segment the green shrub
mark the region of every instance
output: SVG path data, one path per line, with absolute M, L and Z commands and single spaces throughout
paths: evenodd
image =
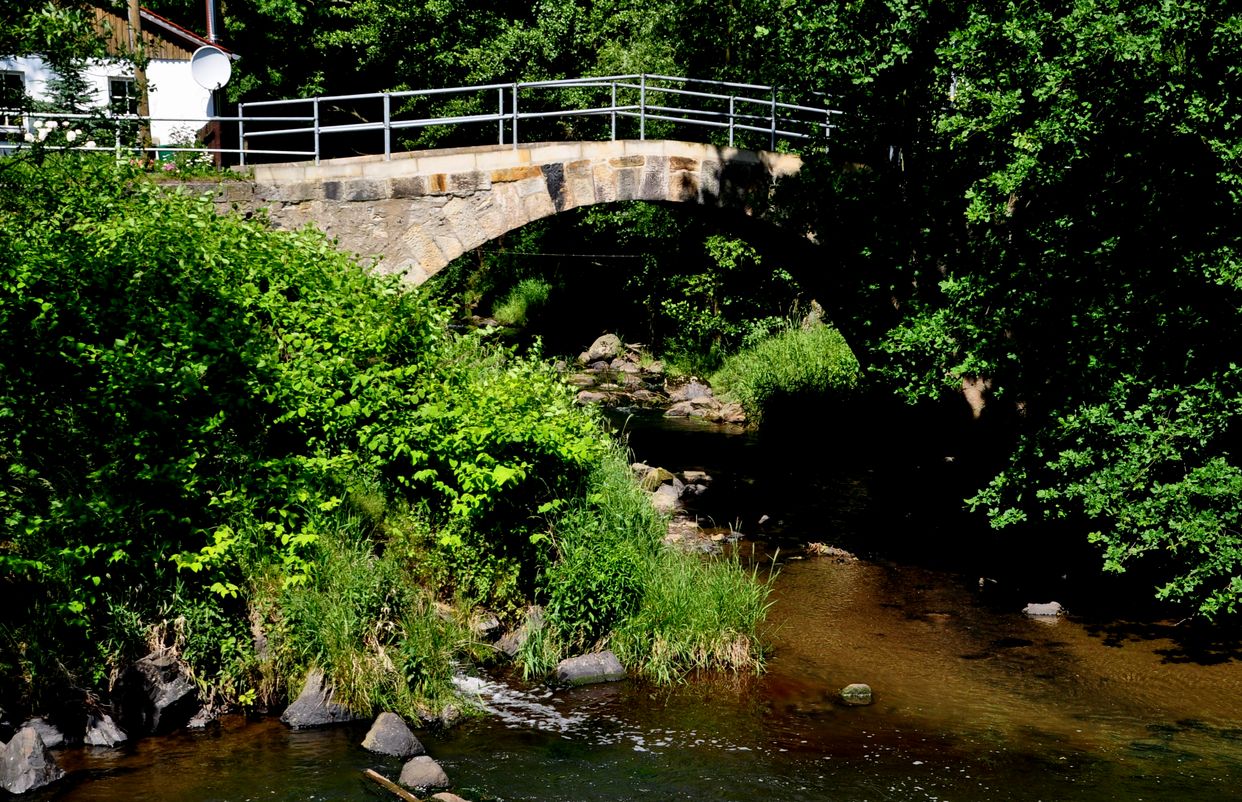
M 824 325 L 815 325 L 808 328 L 789 328 L 727 358 L 721 367 L 711 378 L 712 384 L 725 394 L 740 402 L 752 421 L 760 421 L 765 411 L 776 401 L 801 395 L 841 393 L 856 386 L 859 374 L 859 363 L 842 335 L 834 328 Z
M 505 326 L 523 327 L 546 306 L 552 288 L 548 282 L 538 278 L 528 278 L 522 280 L 509 291 L 504 298 L 493 306 L 492 317 Z

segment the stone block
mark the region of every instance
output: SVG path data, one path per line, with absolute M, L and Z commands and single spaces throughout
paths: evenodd
M 680 145 L 680 143 L 668 143 L 662 140 L 624 140 L 621 144 L 623 154 L 628 155 L 651 156 L 664 156 L 666 151 L 666 147 L 670 144 L 674 146 Z
M 522 199 L 522 203 L 528 222 L 555 214 L 556 210 L 550 197 L 546 193 L 539 195 L 531 195 Z
M 596 201 L 602 203 L 611 202 L 617 200 L 616 187 L 614 180 L 614 171 L 605 163 L 596 163 L 593 168 L 593 179 Z
M 532 178 L 539 178 L 542 174 L 540 168 L 535 166 L 528 165 L 509 167 L 491 170 L 490 179 L 493 184 L 499 183 L 514 182 Z
M 406 176 L 391 179 L 391 197 L 396 198 L 412 198 L 427 195 L 427 181 L 425 176 Z
M 668 169 L 671 171 L 698 171 L 700 163 L 698 159 L 681 156 L 670 156 L 668 159 Z
M 548 195 L 548 188 L 541 171 L 539 177 L 535 178 L 529 178 L 516 182 L 517 191 L 519 196 L 524 198 L 529 196 Z
M 550 144 L 531 148 L 531 158 L 533 164 L 544 164 L 555 162 L 575 161 L 582 158 L 581 144 L 576 143 Z
M 471 250 L 483 244 L 488 238 L 479 222 L 472 204 L 462 198 L 455 198 L 444 207 L 444 213 L 448 223 L 455 237 L 462 245 L 465 250 Z
M 447 185 L 448 193 L 455 195 L 467 195 L 479 192 L 490 190 L 491 186 L 490 174 L 482 171 L 471 171 L 469 172 L 449 174 Z
M 530 151 L 525 148 L 515 148 L 510 147 L 487 152 L 475 154 L 475 167 L 479 170 L 495 171 L 513 168 L 530 163 Z
M 706 160 L 702 162 L 699 174 L 700 197 L 703 202 L 715 201 L 720 197 L 721 187 L 721 162 L 712 160 Z
M 646 157 L 642 155 L 627 155 L 609 159 L 609 165 L 614 169 L 634 167 L 642 167 L 646 161 Z
M 416 158 L 416 169 L 419 174 L 444 173 L 454 173 L 471 172 L 476 170 L 476 158 L 474 153 L 453 153 L 455 154 L 422 156 Z
M 684 202 L 698 202 L 700 190 L 699 176 L 695 173 L 683 171 L 678 171 L 669 175 L 667 199 L 671 201 Z
M 388 182 L 384 180 L 363 178 L 347 180 L 339 182 L 340 190 L 340 200 L 350 202 L 379 200 L 389 197 L 390 189 Z
M 650 158 L 643 167 L 640 197 L 645 200 L 654 201 L 663 201 L 668 199 L 667 161 L 664 159 Z
M 614 174 L 615 190 L 615 196 L 617 200 L 632 200 L 641 199 L 642 170 L 635 166 L 616 170 Z

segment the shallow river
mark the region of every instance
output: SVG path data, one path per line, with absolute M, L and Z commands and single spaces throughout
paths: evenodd
M 1049 623 L 1026 619 L 1012 601 L 972 574 L 871 554 L 858 563 L 813 557 L 784 560 L 770 616 L 771 660 L 763 677 L 696 679 L 667 690 L 630 682 L 553 693 L 500 678 L 472 677 L 462 685 L 493 712 L 445 733 L 419 733 L 430 752 L 447 770 L 456 792 L 472 800 L 879 800 L 1242 799 L 1242 656 L 1230 642 L 1188 641 L 1184 627 L 1161 621 L 1130 622 L 1076 615 Z M 234 717 L 209 732 L 142 741 L 124 751 L 67 751 L 60 758 L 72 777 L 42 798 L 118 802 L 145 800 L 373 800 L 392 798 L 359 775 L 368 766 L 395 777 L 400 761 L 379 759 L 358 747 L 367 725 L 293 734 L 273 720 L 249 722 Z M 794 470 L 819 494 L 838 488 L 837 501 L 816 496 L 817 514 L 780 522 L 785 554 L 794 541 L 908 542 L 910 533 L 895 532 L 908 518 L 866 492 L 875 475 L 863 466 L 858 472 Z M 658 460 L 674 470 L 701 466 L 718 472 L 742 533 L 758 509 L 738 497 L 766 498 L 765 483 L 792 481 L 763 467 L 753 439 L 691 429 L 680 434 L 703 448 Z M 835 691 L 851 682 L 867 682 L 876 692 L 873 706 L 849 709 L 834 702 Z M 727 482 L 730 452 L 753 469 L 734 471 L 746 481 Z M 636 434 L 633 447 L 644 457 L 644 438 Z M 777 537 L 769 535 L 756 548 L 761 553 Z M 815 520 L 816 532 L 798 532 Z

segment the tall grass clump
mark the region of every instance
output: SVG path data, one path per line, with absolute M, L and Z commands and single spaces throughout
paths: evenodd
M 763 670 L 764 649 L 756 633 L 767 613 L 774 572 L 761 579 L 757 571 L 746 572 L 737 558 L 710 558 L 662 549 L 647 562 L 643 582 L 644 594 L 635 612 L 618 627 L 611 645 L 622 661 L 653 681 L 666 683 L 693 669 L 739 672 Z
M 523 327 L 546 306 L 552 288 L 548 282 L 538 278 L 528 278 L 520 281 L 500 300 L 493 306 L 492 315 L 497 321 L 506 326 Z
M 858 361 L 845 339 L 835 328 L 820 323 L 804 328 L 788 328 L 728 357 L 718 371 L 711 376 L 713 386 L 742 404 L 751 421 L 761 421 L 765 412 L 779 401 L 807 395 L 841 393 L 856 386 L 860 370 Z
M 609 646 L 626 666 L 657 682 L 670 682 L 690 670 L 752 671 L 761 669 L 764 655 L 756 631 L 766 615 L 771 584 L 742 569 L 737 559 L 708 559 L 667 549 L 660 543 L 667 527 L 642 490 L 635 485 L 623 453 L 615 446 L 592 475 L 585 502 L 565 512 L 551 529 L 558 557 L 547 569 L 545 586 L 548 629 L 529 642 L 523 656 L 531 673 L 547 670 L 563 655 Z

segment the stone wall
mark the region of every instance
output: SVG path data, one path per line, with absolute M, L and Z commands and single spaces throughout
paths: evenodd
M 253 166 L 251 182 L 227 182 L 216 191 L 219 206 L 251 211 L 265 206 L 274 224 L 291 230 L 312 223 L 339 241 L 342 248 L 378 261 L 378 271 L 399 274 L 418 285 L 462 254 L 537 219 L 580 206 L 630 200 L 685 202 L 732 207 L 751 214 L 769 195 L 776 180 L 799 171 L 802 159 L 795 155 L 748 151 L 686 142 L 632 141 L 561 143 L 469 148 L 396 154 L 389 160 L 372 156 L 308 163 Z

